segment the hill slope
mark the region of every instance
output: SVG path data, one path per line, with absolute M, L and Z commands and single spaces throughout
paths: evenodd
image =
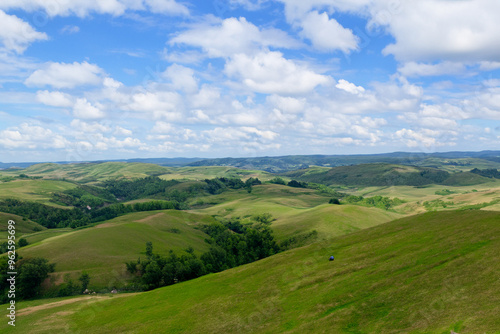
M 199 230 L 195 229 L 196 224 L 212 222 L 212 217 L 171 210 L 131 213 L 111 220 L 97 226 L 69 232 L 42 240 L 19 250 L 19 254 L 24 257 L 43 257 L 56 264 L 55 280 L 62 280 L 63 274 L 69 273 L 76 276 L 83 271 L 87 271 L 92 278 L 90 287 L 98 289 L 106 287 L 123 286 L 127 277 L 124 262 L 134 260 L 143 255 L 146 242 L 152 241 L 155 252 L 166 255 L 168 250 L 181 251 L 191 245 L 199 253 L 208 250 L 208 246 L 203 240 L 209 236 Z
M 449 333 L 452 329 L 461 333 L 498 333 L 500 326 L 500 288 L 498 255 L 500 251 L 500 214 L 495 212 L 470 211 L 466 212 L 436 212 L 405 218 L 335 239 L 282 253 L 254 263 L 172 286 L 136 295 L 109 298 L 79 299 L 56 303 L 41 301 L 19 303 L 17 329 L 7 328 L 5 321 L 0 327 L 5 332 L 52 333 L 59 330 L 92 333 L 185 333 L 216 333 L 229 332 L 278 333 Z M 335 254 L 335 262 L 328 262 L 328 256 Z

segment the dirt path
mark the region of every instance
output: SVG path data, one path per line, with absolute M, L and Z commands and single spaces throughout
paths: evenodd
M 164 215 L 166 213 L 161 212 L 159 213 L 158 213 L 154 215 L 149 216 L 140 220 L 137 220 L 137 222 L 146 222 L 148 221 Z
M 85 300 L 95 300 L 115 298 L 119 297 L 132 296 L 138 293 L 128 293 L 126 294 L 119 294 L 112 297 L 110 296 L 87 296 L 70 299 L 60 301 L 41 305 L 25 308 L 20 310 L 15 314 L 20 315 L 27 315 L 38 311 L 57 307 Z

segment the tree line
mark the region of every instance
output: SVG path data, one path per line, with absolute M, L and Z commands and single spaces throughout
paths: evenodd
M 179 256 L 172 251 L 166 257 L 153 252 L 153 246 L 151 242 L 146 243 L 146 259 L 126 262 L 127 271 L 136 276 L 135 283 L 139 289 L 148 290 L 192 279 L 210 273 L 215 273 L 244 264 L 256 261 L 279 252 L 280 248 L 276 242 L 271 230 L 266 224 L 248 225 L 241 224 L 238 220 L 233 219 L 206 225 L 201 229 L 211 237 L 205 241 L 210 245 L 209 250 L 200 256 L 196 255 L 193 248 L 188 248 L 185 253 Z

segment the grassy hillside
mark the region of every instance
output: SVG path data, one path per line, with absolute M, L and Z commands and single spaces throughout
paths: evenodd
M 409 217 L 320 243 L 282 253 L 254 263 L 172 286 L 131 296 L 98 297 L 84 300 L 44 301 L 18 303 L 18 321 L 14 330 L 2 322 L 0 328 L 6 333 L 14 332 L 49 333 L 57 331 L 95 333 L 150 333 L 154 332 L 175 333 L 220 333 L 224 332 L 279 333 L 448 333 L 452 330 L 462 333 L 500 333 L 500 297 L 499 264 L 497 256 L 500 252 L 500 214 L 495 212 L 472 211 L 468 212 L 438 212 Z M 335 254 L 335 262 L 329 262 L 328 257 Z
M 70 232 L 59 231 L 55 236 L 46 238 L 19 250 L 19 254 L 24 257 L 43 257 L 56 264 L 56 271 L 53 276 L 57 283 L 66 272 L 76 276 L 82 271 L 86 271 L 92 276 L 90 287 L 99 288 L 111 286 L 123 286 L 126 275 L 124 263 L 144 255 L 145 245 L 148 241 L 153 242 L 155 252 L 166 255 L 169 249 L 180 251 L 191 245 L 197 252 L 207 251 L 208 246 L 204 241 L 208 236 L 194 227 L 198 224 L 212 221 L 211 217 L 177 211 L 163 211 L 143 212 L 130 214 L 113 219 L 97 226 Z M 28 237 L 28 242 L 36 242 L 34 234 L 32 239 Z
M 217 177 L 238 178 L 245 180 L 251 177 L 258 178 L 262 181 L 266 181 L 271 179 L 275 176 L 264 171 L 254 170 L 248 170 L 231 167 L 205 166 L 201 167 L 187 167 L 171 168 L 169 173 L 161 176 L 162 179 L 170 180 L 174 179 L 181 180 L 200 180 L 209 179 Z
M 76 185 L 72 183 L 62 181 L 46 180 L 20 179 L 8 182 L 0 182 L 0 199 L 11 198 L 26 201 L 31 201 L 53 206 L 61 207 L 49 201 L 53 192 L 61 192 L 65 190 L 71 189 L 76 187 Z
M 285 173 L 286 176 L 303 181 L 320 183 L 328 185 L 369 186 L 380 186 L 403 185 L 419 186 L 428 184 L 441 183 L 449 177 L 448 172 L 432 168 L 428 168 L 409 166 L 377 163 L 375 164 L 363 164 L 359 165 L 335 167 L 330 169 L 320 168 L 299 170 Z
M 281 185 L 267 184 L 253 187 L 253 191 L 249 194 L 245 191 L 232 192 L 210 197 L 205 200 L 222 203 L 192 211 L 212 215 L 217 215 L 228 218 L 233 217 L 239 217 L 245 220 L 250 220 L 253 216 L 266 213 L 270 213 L 276 220 L 270 225 L 274 231 L 278 240 L 282 241 L 287 238 L 317 230 L 319 239 L 330 238 L 390 221 L 401 216 L 395 213 L 378 209 L 347 205 L 342 206 L 327 204 L 330 198 L 328 194 L 322 194 L 310 189 L 295 188 Z
M 16 238 L 25 237 L 26 239 L 26 235 L 38 231 L 43 231 L 47 229 L 35 222 L 29 220 L 25 220 L 21 217 L 16 215 L 0 212 L 0 242 L 3 242 L 7 240 L 8 232 L 8 221 L 12 220 L 16 222 Z
M 114 162 L 106 162 L 104 163 L 90 163 L 60 164 L 50 163 L 33 165 L 23 170 L 22 173 L 32 176 L 42 176 L 46 178 L 59 179 L 67 179 L 85 183 L 102 181 L 112 178 L 140 178 L 153 175 L 161 175 L 169 172 L 169 168 L 152 164 L 136 163 Z

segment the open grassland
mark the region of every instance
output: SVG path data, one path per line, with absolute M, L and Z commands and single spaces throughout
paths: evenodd
M 396 197 L 408 202 L 394 209 L 397 211 L 408 214 L 414 214 L 424 212 L 430 210 L 447 210 L 466 209 L 474 205 L 483 205 L 488 210 L 495 210 L 500 211 L 498 206 L 495 202 L 500 200 L 500 181 L 496 180 L 491 180 L 487 183 L 471 186 L 454 187 L 439 185 L 431 185 L 423 187 L 402 186 L 382 187 L 370 187 L 346 190 L 351 194 L 366 197 L 377 196 Z M 426 207 L 425 202 L 428 203 Z
M 147 176 L 164 174 L 169 172 L 169 168 L 160 166 L 154 164 L 115 162 L 106 162 L 102 163 L 87 163 L 61 164 L 49 163 L 33 165 L 23 170 L 9 173 L 14 173 L 18 175 L 22 173 L 31 176 L 40 176 L 51 179 L 66 179 L 84 183 L 93 183 L 106 180 L 112 178 L 142 178 Z
M 330 238 L 390 221 L 401 216 L 395 213 L 373 208 L 348 205 L 335 205 L 327 204 L 331 196 L 310 189 L 294 188 L 280 185 L 267 184 L 255 186 L 250 194 L 245 191 L 236 191 L 211 197 L 208 201 L 216 202 L 220 201 L 220 204 L 192 211 L 212 215 L 218 215 L 226 218 L 239 217 L 245 221 L 251 220 L 255 215 L 270 213 L 276 220 L 272 222 L 271 227 L 280 241 L 298 234 L 302 234 L 316 230 L 320 239 Z
M 251 177 L 258 178 L 262 181 L 266 181 L 275 177 L 274 175 L 263 171 L 255 170 L 246 170 L 233 167 L 204 166 L 202 167 L 186 167 L 170 168 L 171 172 L 161 176 L 162 179 L 169 180 L 175 179 L 180 180 L 199 180 L 210 179 L 218 177 L 234 178 L 238 178 L 245 180 Z
M 111 162 L 105 162 L 103 163 L 86 163 L 64 164 L 47 163 L 34 165 L 22 170 L 8 171 L 9 170 L 1 171 L 0 175 L 7 177 L 14 177 L 21 174 L 25 174 L 31 177 L 42 177 L 46 179 L 55 179 L 59 180 L 63 179 L 70 180 L 82 183 L 94 183 L 112 179 L 124 178 L 128 179 L 143 178 L 149 176 L 159 176 L 163 179 L 168 180 L 176 179 L 181 180 L 201 180 L 215 178 L 215 177 L 238 178 L 245 180 L 251 177 L 258 178 L 263 181 L 271 180 L 275 175 L 259 170 L 246 170 L 233 167 L 220 167 L 216 166 L 198 167 L 164 167 L 153 164 L 139 163 Z
M 500 251 L 500 213 L 484 211 L 448 211 L 428 213 L 405 218 L 347 235 L 278 254 L 263 260 L 216 274 L 137 295 L 110 298 L 101 296 L 90 299 L 76 299 L 66 304 L 47 300 L 43 306 L 39 301 L 18 303 L 18 317 L 15 329 L 7 327 L 6 321 L 0 324 L 2 332 L 51 333 L 59 331 L 89 333 L 242 333 L 448 333 L 452 330 L 462 333 L 498 333 L 500 326 L 500 288 L 498 255 Z M 335 255 L 335 262 L 328 262 L 329 255 Z
M 16 233 L 15 235 L 17 239 L 24 237 L 30 242 L 26 236 L 36 231 L 46 231 L 46 228 L 42 226 L 35 222 L 29 220 L 25 220 L 21 217 L 16 215 L 0 212 L 0 242 L 4 242 L 7 240 L 8 232 L 8 221 L 12 219 L 15 223 L 15 229 Z M 35 232 L 38 233 L 44 233 L 42 232 Z
M 95 226 L 70 232 L 58 231 L 58 235 L 41 240 L 19 250 L 19 254 L 24 257 L 43 257 L 56 264 L 56 271 L 52 276 L 56 283 L 60 282 L 64 274 L 70 273 L 74 278 L 83 271 L 87 271 L 91 277 L 90 287 L 97 288 L 123 286 L 127 277 L 124 262 L 144 257 L 145 245 L 148 241 L 153 242 L 155 252 L 166 255 L 170 249 L 179 252 L 190 246 L 198 253 L 206 251 L 209 247 L 203 240 L 209 236 L 194 227 L 201 223 L 208 223 L 212 221 L 211 217 L 171 210 L 158 211 L 134 213 L 119 217 Z M 37 236 L 33 234 L 33 238 L 26 239 L 35 241 Z
M 462 158 L 452 159 L 438 158 L 432 157 L 434 158 L 428 158 L 420 161 L 416 161 L 413 165 L 419 166 L 436 168 L 447 171 L 451 173 L 460 172 L 466 172 L 471 170 L 475 168 L 482 169 L 496 169 L 500 168 L 500 163 L 498 162 L 483 159 L 475 158 Z
M 65 191 L 76 187 L 76 185 L 72 183 L 63 181 L 47 180 L 20 179 L 8 182 L 0 182 L 0 199 L 12 198 L 20 200 L 36 202 L 57 207 L 63 207 L 50 201 L 52 193 Z

